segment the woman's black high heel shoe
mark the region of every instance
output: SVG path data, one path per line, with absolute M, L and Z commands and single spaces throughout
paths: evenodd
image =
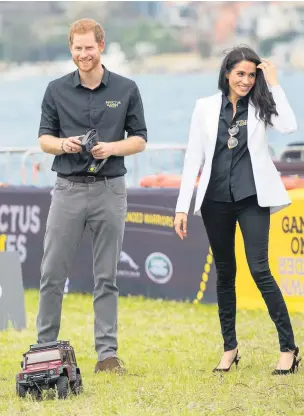
M 216 372 L 228 372 L 231 368 L 234 363 L 235 363 L 236 367 L 237 368 L 239 361 L 241 357 L 238 355 L 238 351 L 237 349 L 236 354 L 230 366 L 227 368 L 222 369 L 218 368 L 217 367 L 213 369 L 214 374 Z
M 297 369 L 298 371 L 298 367 L 301 360 L 301 357 L 298 357 L 299 353 L 299 349 L 297 346 L 294 352 L 294 356 L 292 365 L 289 369 L 285 370 L 279 369 L 275 369 L 272 373 L 272 375 L 281 375 L 294 374 Z

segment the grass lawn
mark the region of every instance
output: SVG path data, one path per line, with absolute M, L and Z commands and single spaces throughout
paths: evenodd
M 87 415 L 151 416 L 156 415 L 180 416 L 185 415 L 243 415 L 247 416 L 304 415 L 304 365 L 297 374 L 280 377 L 270 375 L 278 357 L 278 342 L 274 325 L 265 311 L 239 311 L 237 317 L 237 329 L 241 358 L 238 370 L 234 368 L 225 376 L 213 374 L 212 369 L 218 363 L 222 350 L 222 344 L 216 306 L 149 300 L 138 298 L 121 298 L 119 304 L 119 355 L 125 363 L 129 371 L 128 375 L 94 374 L 93 370 L 96 360 L 93 338 L 93 324 L 92 297 L 87 295 L 68 295 L 64 300 L 60 339 L 69 339 L 75 348 L 78 364 L 83 374 L 84 392 L 80 396 L 61 401 L 56 398 L 46 398 L 41 402 L 35 402 L 29 397 L 20 400 L 15 393 L 15 375 L 19 371 L 22 354 L 31 344 L 36 342 L 35 322 L 38 305 L 38 291 L 26 291 L 27 330 L 19 332 L 12 329 L 0 333 L 0 415 L 78 416 Z M 304 357 L 304 314 L 291 314 L 292 321 L 300 351 Z

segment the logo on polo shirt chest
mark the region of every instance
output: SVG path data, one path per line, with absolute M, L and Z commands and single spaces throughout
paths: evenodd
M 247 120 L 238 120 L 237 122 L 236 120 L 236 125 L 240 127 L 248 125 L 247 124 Z
M 106 101 L 106 106 L 110 108 L 117 108 L 121 103 L 121 101 Z

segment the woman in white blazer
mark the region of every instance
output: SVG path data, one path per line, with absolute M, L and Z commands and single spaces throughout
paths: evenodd
M 221 329 L 224 342 L 224 353 L 218 365 L 213 371 L 229 371 L 233 363 L 238 364 L 239 358 L 235 327 L 236 305 L 235 282 L 236 273 L 235 240 L 236 223 L 238 222 L 243 236 L 248 264 L 252 275 L 265 301 L 271 318 L 275 324 L 278 333 L 280 348 L 280 357 L 276 367 L 272 374 L 282 374 L 293 373 L 298 368 L 299 358 L 299 349 L 295 344 L 293 331 L 285 302 L 278 286 L 269 269 L 268 252 L 270 214 L 288 206 L 291 202 L 269 153 L 267 137 L 267 129 L 272 128 L 282 133 L 293 133 L 297 128 L 295 116 L 279 83 L 274 65 L 266 59 L 260 59 L 254 51 L 246 47 L 237 47 L 230 51 L 224 59 L 220 70 L 218 85 L 220 92 L 214 95 L 197 100 L 192 117 L 188 145 L 185 157 L 181 186 L 176 208 L 175 231 L 182 240 L 187 236 L 187 216 L 198 173 L 201 173 L 196 195 L 194 214 L 202 216 L 213 254 L 217 273 L 217 292 Z

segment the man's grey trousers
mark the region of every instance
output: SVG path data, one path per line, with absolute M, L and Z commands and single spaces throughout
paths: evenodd
M 127 206 L 126 186 L 124 176 L 88 184 L 72 182 L 62 178 L 57 178 L 47 221 L 44 243 L 44 253 L 41 268 L 40 297 L 39 308 L 37 320 L 38 342 L 48 342 L 57 340 L 60 326 L 62 304 L 65 282 L 71 269 L 72 263 L 86 227 L 90 230 L 92 238 L 93 254 L 94 294 L 94 305 L 95 319 L 94 323 L 95 341 L 95 346 L 99 362 L 109 357 L 116 356 L 117 346 L 117 314 L 118 290 L 116 283 L 117 264 L 119 260 L 122 244 Z

